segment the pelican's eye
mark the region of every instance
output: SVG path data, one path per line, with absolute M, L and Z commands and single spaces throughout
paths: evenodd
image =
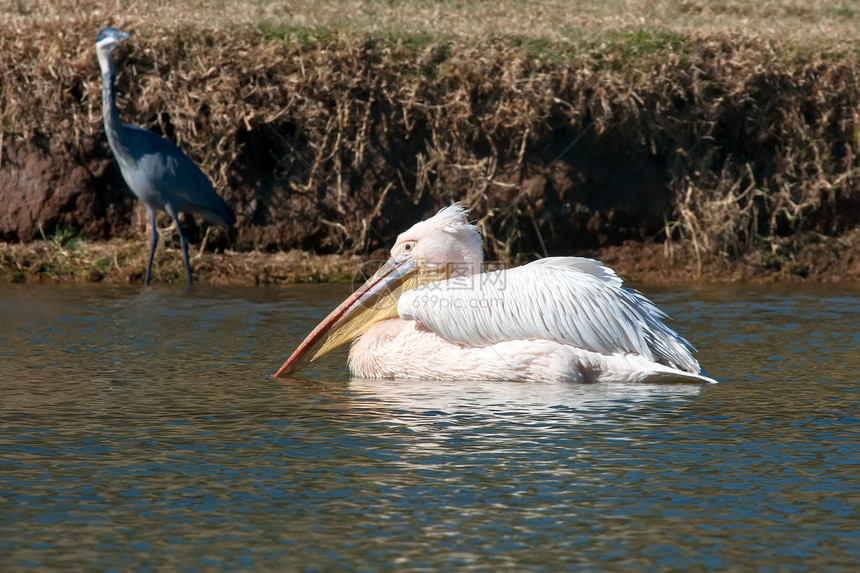
M 415 246 L 415 242 L 411 241 L 404 244 L 402 248 L 402 251 L 407 253 L 412 251 Z

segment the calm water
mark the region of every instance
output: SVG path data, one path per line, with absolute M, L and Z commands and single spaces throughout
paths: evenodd
M 342 352 L 327 358 L 299 382 L 279 382 L 270 377 L 304 335 L 347 293 L 345 287 L 196 288 L 154 287 L 0 286 L 0 570 L 166 571 L 253 570 L 598 570 L 852 570 L 860 559 L 860 286 L 711 286 L 692 289 L 645 289 L 699 349 L 699 358 L 720 385 L 588 386 L 543 384 L 350 381 Z

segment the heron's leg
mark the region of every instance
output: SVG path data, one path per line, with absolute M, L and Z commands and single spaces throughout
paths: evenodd
M 150 217 L 151 234 L 149 258 L 146 271 L 144 284 L 148 285 L 150 281 L 152 263 L 153 263 L 154 256 L 158 242 L 158 234 L 156 224 L 156 213 L 154 209 L 148 206 L 146 207 Z
M 189 261 L 188 248 L 188 241 L 184 234 L 178 218 L 178 214 L 172 206 L 166 206 L 167 211 L 176 224 L 180 240 L 180 243 L 183 255 L 183 260 L 187 276 L 188 286 L 190 288 L 192 284 L 192 274 Z

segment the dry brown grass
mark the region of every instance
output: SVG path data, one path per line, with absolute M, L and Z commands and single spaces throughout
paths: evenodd
M 62 245 L 51 239 L 13 244 L 0 242 L 0 282 L 18 282 L 66 283 L 71 282 L 142 283 L 148 256 L 148 247 L 144 241 L 118 239 L 105 242 L 74 241 Z M 191 263 L 196 283 L 204 284 L 241 284 L 270 285 L 315 282 L 351 282 L 363 261 L 360 257 L 345 255 L 320 255 L 296 250 L 277 253 L 228 251 L 192 258 Z M 177 248 L 161 247 L 153 264 L 153 282 L 184 284 L 186 280 L 181 251 Z
M 34 23 L 62 24 L 67 30 L 99 28 L 107 23 L 140 30 L 146 35 L 155 30 L 172 33 L 187 27 L 204 30 L 248 28 L 315 30 L 332 35 L 365 35 L 402 37 L 420 35 L 436 38 L 484 39 L 502 36 L 540 38 L 553 43 L 568 44 L 592 43 L 614 33 L 643 29 L 684 34 L 693 32 L 706 34 L 741 33 L 753 35 L 767 41 L 801 45 L 819 51 L 823 49 L 856 49 L 857 31 L 860 27 L 860 8 L 852 0 L 764 0 L 757 2 L 746 0 L 590 0 L 575 3 L 564 0 L 466 0 L 443 2 L 432 0 L 406 0 L 398 2 L 358 0 L 287 3 L 273 0 L 155 0 L 86 2 L 82 0 L 1 0 L 0 5 L 1 23 L 27 28 Z
M 541 197 L 528 185 L 535 172 L 544 176 L 575 145 L 612 151 L 633 149 L 662 165 L 674 200 L 661 234 L 646 225 L 620 238 L 641 238 L 651 232 L 658 240 L 690 240 L 697 257 L 738 256 L 752 248 L 776 249 L 781 235 L 806 230 L 839 234 L 858 220 L 838 206 L 857 203 L 860 192 L 860 61 L 856 45 L 860 8 L 846 0 L 761 2 L 640 0 L 572 3 L 559 1 L 363 2 L 309 2 L 293 5 L 269 1 L 108 2 L 0 0 L 0 137 L 53 137 L 72 154 L 101 134 L 100 88 L 93 43 L 96 30 L 109 23 L 134 33 L 122 56 L 118 102 L 125 120 L 164 132 L 200 162 L 239 211 L 241 226 L 232 246 L 244 250 L 303 248 L 326 252 L 367 252 L 382 245 L 403 226 L 403 205 L 424 209 L 464 197 L 476 211 L 494 257 L 507 260 L 569 246 L 561 227 L 575 229 L 576 215 L 562 200 Z M 265 201 L 248 182 L 248 173 L 264 178 Z M 561 140 L 561 153 L 545 151 Z M 300 220 L 306 211 L 316 220 Z

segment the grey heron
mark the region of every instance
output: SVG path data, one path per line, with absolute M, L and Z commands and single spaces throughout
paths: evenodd
M 177 226 L 189 286 L 193 283 L 188 254 L 188 243 L 178 219 L 179 212 L 201 215 L 208 222 L 229 228 L 236 223 L 235 213 L 215 191 L 210 181 L 197 165 L 174 144 L 153 132 L 134 125 L 122 124 L 115 100 L 115 85 L 116 69 L 114 59 L 114 51 L 120 43 L 129 38 L 128 34 L 107 26 L 98 32 L 96 47 L 99 64 L 101 69 L 103 116 L 106 135 L 111 149 L 127 185 L 148 210 L 151 226 L 151 244 L 144 284 L 149 285 L 152 264 L 157 244 L 156 211 L 161 209 L 167 212 Z

